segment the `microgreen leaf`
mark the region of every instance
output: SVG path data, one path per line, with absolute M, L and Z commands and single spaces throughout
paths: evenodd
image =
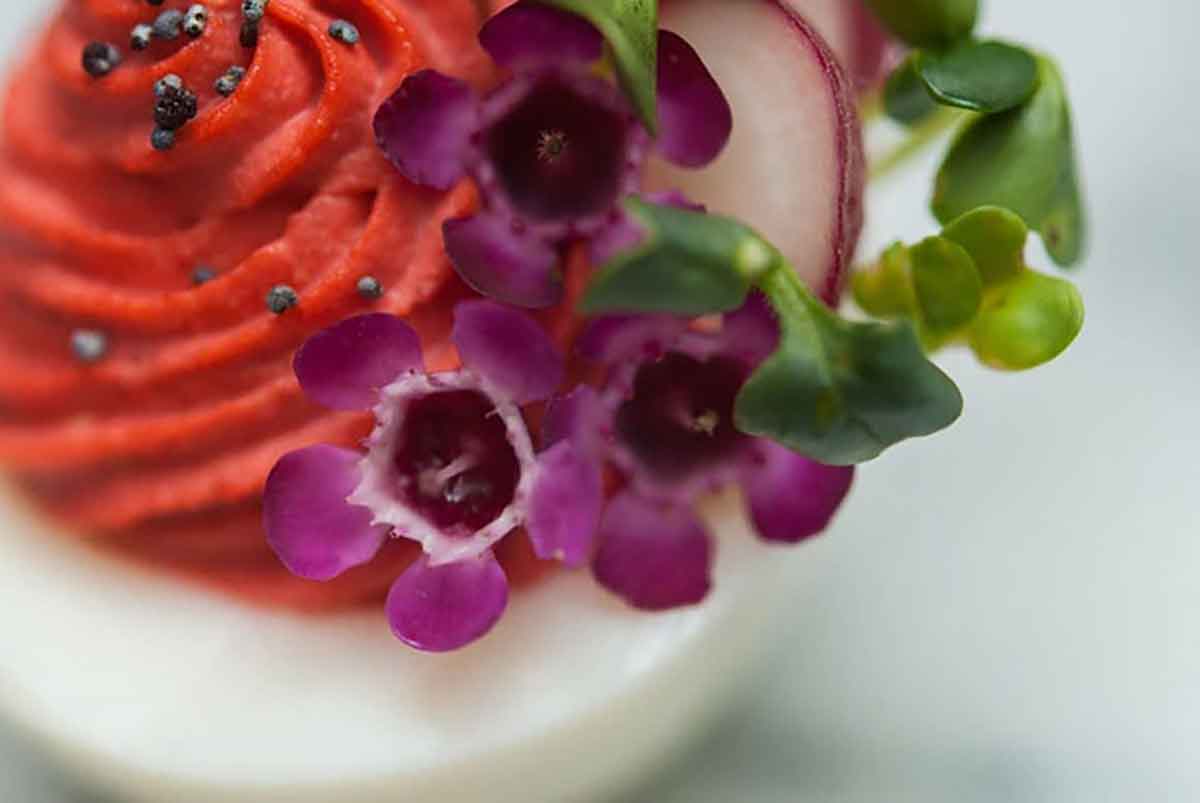
M 913 125 L 927 118 L 937 109 L 937 105 L 923 81 L 917 73 L 916 62 L 918 54 L 914 53 L 909 55 L 892 73 L 885 83 L 883 93 L 884 110 L 890 118 L 904 125 Z
M 1056 264 L 1063 267 L 1073 266 L 1083 257 L 1086 238 L 1087 226 L 1073 143 L 1069 155 L 1064 164 L 1057 187 L 1050 201 L 1049 210 L 1043 219 L 1039 230 L 1049 254 Z
M 878 263 L 855 274 L 852 285 L 856 302 L 866 313 L 882 319 L 910 319 L 923 346 L 931 352 L 953 342 L 968 342 L 983 363 L 1005 370 L 1025 370 L 1052 360 L 1072 343 L 1083 324 L 1083 301 L 1073 284 L 1034 272 L 1024 265 L 1023 253 L 1029 230 L 1016 214 L 998 207 L 980 207 L 950 222 L 939 236 L 929 238 L 910 248 L 899 242 L 886 249 Z
M 926 352 L 935 351 L 961 336 L 964 328 L 976 318 L 983 300 L 983 284 L 972 256 L 960 245 L 944 237 L 931 237 L 910 248 L 899 242 L 889 247 L 875 266 L 854 273 L 852 285 L 855 300 L 864 311 L 877 318 L 911 320 Z
M 999 113 L 1019 106 L 1031 97 L 1037 87 L 1038 67 L 1036 59 L 1025 49 L 998 41 L 964 41 L 945 51 L 921 51 L 915 59 L 915 70 L 933 98 L 943 105 L 989 114 Z
M 914 293 L 922 323 L 933 336 L 944 336 L 965 325 L 975 318 L 982 302 L 982 283 L 976 266 L 968 252 L 959 245 L 943 237 L 935 236 L 922 241 L 911 249 L 912 278 Z
M 854 272 L 852 279 L 852 290 L 855 301 L 865 312 L 872 316 L 885 319 L 912 316 L 917 304 L 912 286 L 910 249 L 900 241 L 888 247 L 882 255 L 878 264 L 870 268 Z
M 630 99 L 646 127 L 653 134 L 657 133 L 657 72 L 658 0 L 537 0 L 542 3 L 576 14 L 586 19 L 599 29 L 608 42 L 622 88 Z
M 978 15 L 979 0 L 866 0 L 888 30 L 908 45 L 925 48 L 943 48 L 970 35 L 975 26 Z
M 1061 266 L 1076 264 L 1082 253 L 1085 223 L 1077 177 L 1070 109 L 1061 75 L 1049 59 L 1039 58 L 1039 88 L 1025 105 L 1007 112 L 979 117 L 966 127 L 953 145 L 938 174 L 932 206 L 937 219 L 944 224 L 978 207 L 991 205 L 1007 208 L 1019 215 L 1030 228 L 1040 233 L 1052 258 Z
M 764 277 L 761 287 L 780 318 L 782 335 L 779 350 L 760 366 L 739 393 L 735 414 L 738 428 L 749 434 L 773 439 L 813 459 L 831 465 L 849 465 L 873 459 L 889 447 L 906 439 L 931 434 L 952 424 L 962 412 L 962 397 L 954 383 L 926 358 L 911 324 L 854 323 L 841 319 L 814 297 L 786 265 Z
M 589 314 L 624 312 L 661 312 L 692 316 L 732 310 L 743 304 L 754 281 L 772 268 L 781 256 L 752 230 L 734 220 L 670 206 L 654 205 L 631 196 L 624 204 L 626 212 L 644 229 L 644 237 L 637 247 L 617 254 L 593 279 L 581 303 L 582 310 Z
M 1061 354 L 1076 338 L 1081 331 L 1084 319 L 1084 306 L 1077 289 L 1069 281 L 1027 270 L 989 293 L 983 310 L 970 331 L 969 342 L 979 359 L 989 366 L 1005 370 L 1026 370 L 1044 364 Z
M 1008 210 L 997 207 L 980 207 L 961 216 L 950 223 L 943 229 L 942 236 L 964 248 L 974 261 L 985 287 L 998 284 L 1014 277 L 1024 269 L 1024 250 L 1028 235 L 1028 228 L 1020 217 Z

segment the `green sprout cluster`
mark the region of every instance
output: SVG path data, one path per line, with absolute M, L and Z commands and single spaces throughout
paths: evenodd
M 898 242 L 886 250 L 876 265 L 853 276 L 854 299 L 865 312 L 878 318 L 912 320 L 924 347 L 930 351 L 957 343 L 966 343 L 986 365 L 1003 370 L 1025 370 L 1044 364 L 1061 354 L 1075 339 L 1083 326 L 1083 301 L 1071 282 L 1031 270 L 1023 262 L 1029 230 L 1022 218 L 1004 208 L 981 206 L 952 221 L 942 232 L 910 247 Z
M 1062 78 L 1051 60 L 1012 44 L 973 38 L 979 0 L 866 0 L 887 29 L 913 50 L 885 84 L 885 108 L 896 120 L 911 126 L 942 105 L 970 112 L 936 177 L 932 206 L 942 232 L 910 246 L 898 242 L 852 281 L 855 300 L 874 321 L 849 320 L 816 299 L 781 253 L 750 227 L 728 218 L 627 199 L 624 209 L 645 231 L 642 241 L 599 268 L 581 302 L 584 313 L 663 313 L 694 317 L 737 310 L 754 291 L 763 294 L 779 321 L 781 336 L 777 351 L 763 363 L 740 390 L 735 411 L 737 427 L 748 434 L 771 438 L 813 459 L 832 465 L 861 464 L 906 439 L 928 435 L 950 426 L 961 414 L 964 400 L 954 382 L 929 360 L 928 353 L 954 343 L 969 346 L 987 366 L 1020 371 L 1045 363 L 1064 351 L 1080 332 L 1083 318 L 1082 298 L 1071 283 L 1027 268 L 1024 252 L 1030 230 L 1040 234 L 1051 257 L 1062 267 L 1080 260 L 1085 230 L 1069 108 Z M 618 77 L 648 126 L 654 122 L 656 0 L 541 0 L 588 18 L 605 34 Z
M 910 127 L 928 119 L 941 106 L 974 112 L 961 129 L 937 175 L 932 205 L 933 213 L 943 225 L 981 206 L 996 206 L 1011 210 L 1042 236 L 1047 251 L 1058 265 L 1069 268 L 1082 257 L 1085 230 L 1069 102 L 1062 76 L 1051 59 L 1014 44 L 973 38 L 980 0 L 866 0 L 892 34 L 914 48 L 883 86 L 883 105 L 890 118 Z

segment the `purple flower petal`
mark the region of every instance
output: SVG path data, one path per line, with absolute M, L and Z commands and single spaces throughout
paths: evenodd
M 646 193 L 641 196 L 646 202 L 664 206 L 668 206 L 680 209 L 704 213 L 708 210 L 705 205 L 691 200 L 681 191 L 677 189 L 671 189 Z
M 620 596 L 635 607 L 646 610 L 662 610 L 699 603 L 706 597 L 711 585 L 710 574 L 712 547 L 709 537 L 691 510 L 682 506 L 661 506 L 625 491 L 609 503 L 600 527 L 599 546 L 593 565 L 593 573 L 599 583 Z
M 365 508 L 349 504 L 346 499 L 358 484 L 360 455 L 356 452 L 328 445 L 319 445 L 286 454 L 275 466 L 267 479 L 264 497 L 264 522 L 268 543 L 289 571 L 301 577 L 314 580 L 328 580 L 373 558 L 387 537 L 387 527 L 372 526 L 372 514 Z
M 650 359 L 659 356 L 673 344 L 687 329 L 687 319 L 665 315 L 610 315 L 593 319 L 579 339 L 577 345 L 578 352 L 586 359 L 612 364 Z
M 689 330 L 676 341 L 675 348 L 695 358 L 704 360 L 719 357 L 731 358 L 749 367 L 757 366 L 777 349 L 780 334 L 778 320 L 763 296 L 756 292 L 749 295 L 747 302 L 740 308 L 722 317 L 719 329 L 712 331 Z
M 375 313 L 347 319 L 310 337 L 294 356 L 293 369 L 304 391 L 313 401 L 335 410 L 367 410 L 374 406 L 380 389 L 396 380 L 402 373 L 422 369 L 422 355 L 418 336 L 410 326 L 394 315 Z
M 659 69 L 658 73 L 659 125 L 658 149 L 663 156 L 680 166 L 694 168 L 702 167 L 713 161 L 729 141 L 733 124 L 732 110 L 723 92 L 694 49 L 681 37 L 668 31 L 659 31 Z
M 562 382 L 565 368 L 562 356 L 539 324 L 524 314 L 496 303 L 482 300 L 463 302 L 455 306 L 452 338 L 465 365 L 517 405 L 548 399 Z
M 605 265 L 620 253 L 633 250 L 640 245 L 645 235 L 645 230 L 627 214 L 619 212 L 612 223 L 604 227 L 592 237 L 589 243 L 589 260 L 592 265 L 598 268 Z
M 724 316 L 720 337 L 723 343 L 722 353 L 743 360 L 749 364 L 756 365 L 767 358 L 777 349 L 780 335 L 778 319 L 763 295 L 757 292 L 750 295 L 742 307 Z
M 579 450 L 588 455 L 596 455 L 602 439 L 611 427 L 611 414 L 594 388 L 581 384 L 569 393 L 552 399 L 546 410 L 542 423 L 542 447 L 547 450 L 564 440 L 568 440 Z
M 390 590 L 386 603 L 386 612 L 392 631 L 398 638 L 416 649 L 429 652 L 445 652 L 458 649 L 484 636 L 497 622 L 506 608 L 508 597 L 508 583 L 503 569 L 489 550 L 478 557 L 434 567 L 430 566 L 428 556 L 422 556 L 399 577 Z
M 462 279 L 481 294 L 511 305 L 529 308 L 544 308 L 556 304 L 562 296 L 562 280 L 556 269 L 559 258 L 556 250 L 551 244 L 527 231 L 516 231 L 512 222 L 497 215 L 481 214 L 473 217 L 451 220 L 445 223 L 443 229 L 446 251 Z
M 771 441 L 761 440 L 757 445 L 763 463 L 748 472 L 743 483 L 748 500 L 753 521 L 760 537 L 769 541 L 796 543 L 822 532 L 828 525 L 848 493 L 854 474 L 854 467 L 832 467 L 817 463 Z
M 604 500 L 602 475 L 598 463 L 586 457 L 569 441 L 561 441 L 540 456 L 538 464 L 539 475 L 532 492 L 526 527 L 536 555 L 543 559 L 557 559 L 570 568 L 577 568 L 586 564 L 590 558 Z
M 603 54 L 604 40 L 599 31 L 579 16 L 535 3 L 520 2 L 493 16 L 483 27 L 478 40 L 497 64 L 517 71 L 573 63 L 588 63 L 598 61 Z
M 591 264 L 598 267 L 603 265 L 621 252 L 635 248 L 641 242 L 645 232 L 631 217 L 623 212 L 619 212 L 615 220 L 591 238 L 589 257 Z M 706 212 L 705 206 L 691 201 L 678 190 L 642 194 L 642 200 L 649 203 L 699 212 Z
M 374 129 L 377 142 L 390 161 L 412 182 L 437 189 L 448 189 L 465 175 L 467 155 L 471 138 L 479 127 L 479 104 L 471 87 L 464 82 L 431 70 L 424 70 L 408 76 L 399 89 L 380 106 L 374 118 Z

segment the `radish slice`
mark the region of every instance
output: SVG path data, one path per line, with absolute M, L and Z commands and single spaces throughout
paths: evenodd
M 824 38 L 858 88 L 862 89 L 874 86 L 880 79 L 887 47 L 887 36 L 862 0 L 786 0 L 786 4 L 809 22 Z
M 856 15 L 859 0 L 785 0 L 785 4 L 809 22 L 816 31 L 820 33 L 845 69 L 850 72 L 856 61 L 857 40 Z
M 811 288 L 831 304 L 839 298 L 861 228 L 864 181 L 864 157 L 853 89 L 832 51 L 811 24 L 780 0 L 674 0 L 663 7 L 662 26 L 688 38 L 724 89 L 734 110 L 734 130 L 729 146 L 714 165 L 695 173 L 656 162 L 651 182 L 654 189 L 677 188 L 712 211 L 737 217 L 758 229 L 788 257 Z M 731 42 L 750 43 L 754 45 L 730 47 Z
M 854 53 L 851 61 L 844 62 L 852 74 L 859 89 L 864 90 L 876 87 L 883 81 L 890 67 L 894 66 L 892 59 L 900 59 L 900 49 L 889 37 L 874 15 L 861 0 L 854 0 L 852 7 L 854 38 Z

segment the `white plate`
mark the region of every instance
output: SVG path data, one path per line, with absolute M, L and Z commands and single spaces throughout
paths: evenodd
M 515 597 L 500 626 L 475 646 L 448 656 L 419 655 L 393 640 L 381 611 L 321 618 L 299 617 L 259 611 L 110 561 L 39 524 L 8 497 L 0 515 L 0 627 L 6 647 L 0 659 L 0 709 L 81 774 L 138 800 L 251 802 L 390 799 L 418 803 L 519 799 L 535 803 L 590 799 L 598 792 L 620 786 L 670 753 L 735 691 L 785 582 L 797 582 L 797 551 L 765 548 L 742 526 L 736 497 L 728 496 L 711 507 L 722 531 L 713 595 L 702 607 L 661 615 L 638 614 L 597 588 L 586 573 L 555 577 Z

